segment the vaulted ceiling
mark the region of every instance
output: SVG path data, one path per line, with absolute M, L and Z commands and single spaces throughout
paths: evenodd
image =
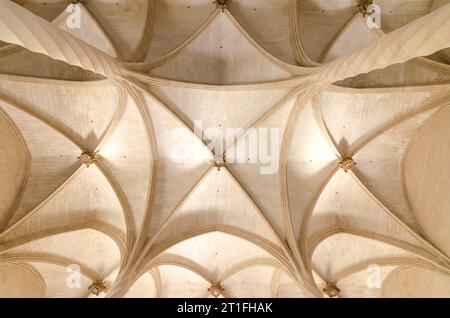
M 368 27 L 356 0 L 237 0 L 213 2 L 209 0 L 79 0 L 81 28 L 67 27 L 72 13 L 68 0 L 0 0 L 0 297 L 450 297 L 450 32 L 450 5 L 448 0 L 374 0 L 381 8 L 381 29 Z M 280 130 L 279 170 L 272 174 L 261 174 L 262 163 L 217 163 L 216 157 L 230 158 L 245 140 L 246 128 L 276 128 Z M 205 128 L 245 128 L 241 136 L 223 153 L 210 149 L 193 133 L 195 120 L 201 120 Z M 173 149 L 180 142 L 192 151 L 182 163 L 173 162 Z M 80 286 L 71 286 L 74 264 L 80 271 Z M 379 278 L 377 287 L 370 283 Z

